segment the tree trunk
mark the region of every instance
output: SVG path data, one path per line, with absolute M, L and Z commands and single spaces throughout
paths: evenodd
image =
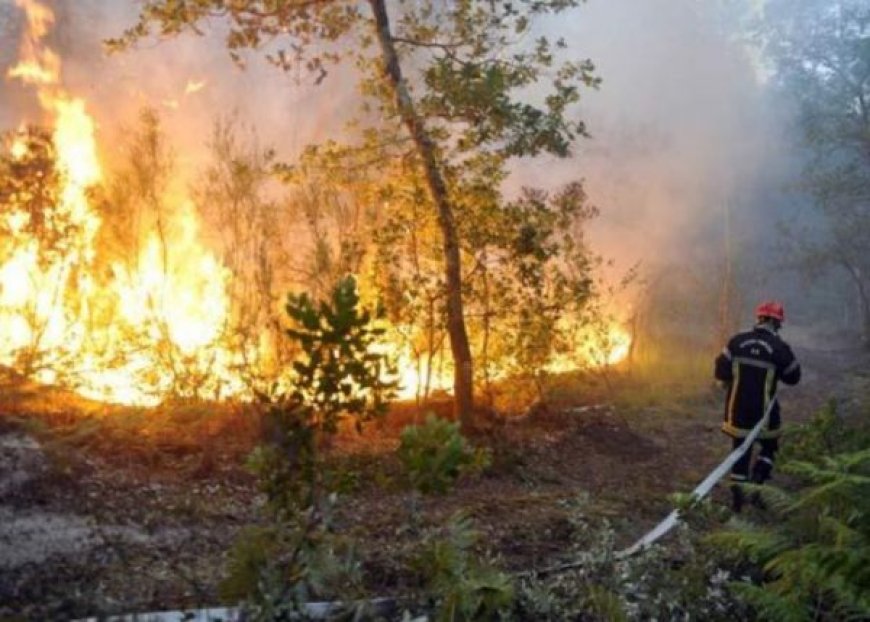
M 482 272 L 484 303 L 483 330 L 483 341 L 481 349 L 484 381 L 484 386 L 487 402 L 487 406 L 492 410 L 494 403 L 494 399 L 491 384 L 491 380 L 489 370 L 489 352 L 488 352 L 490 336 L 491 313 L 490 304 L 490 294 L 486 248 L 484 248 L 482 260 Z
M 855 277 L 861 309 L 862 331 L 862 339 L 865 349 L 870 349 L 870 295 L 865 281 L 861 276 L 860 272 L 856 271 L 857 273 Z
M 428 402 L 430 397 L 432 376 L 436 347 L 434 339 L 435 335 L 435 298 L 430 295 L 428 300 L 427 315 L 427 352 L 426 371 L 424 397 L 424 402 Z M 443 334 L 441 338 L 441 343 L 443 343 Z
M 863 345 L 866 349 L 870 349 L 870 294 L 862 270 L 848 261 L 841 259 L 840 263 L 850 276 L 856 288 L 860 308 L 861 336 Z
M 384 0 L 369 0 L 375 19 L 377 37 L 381 47 L 385 74 L 393 90 L 401 119 L 411 135 L 424 168 L 428 188 L 438 211 L 438 220 L 443 239 L 444 265 L 446 282 L 447 326 L 454 365 L 454 410 L 463 427 L 467 429 L 473 425 L 473 364 L 464 317 L 462 297 L 462 281 L 460 251 L 453 210 L 448 195 L 446 184 L 439 166 L 435 146 L 424 125 L 423 119 L 416 113 L 407 85 L 404 79 L 392 36 L 389 20 Z

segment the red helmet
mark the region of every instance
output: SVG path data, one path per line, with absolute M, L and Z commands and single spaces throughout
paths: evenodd
M 784 308 L 781 302 L 773 301 L 765 301 L 758 305 L 755 312 L 755 316 L 758 318 L 763 317 L 767 317 L 775 319 L 782 323 L 785 318 Z

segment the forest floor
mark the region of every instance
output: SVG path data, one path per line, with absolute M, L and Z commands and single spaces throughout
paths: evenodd
M 228 554 L 240 529 L 261 520 L 262 499 L 244 461 L 258 439 L 259 425 L 247 408 L 196 404 L 165 406 L 152 410 L 111 407 L 90 403 L 58 391 L 10 379 L 0 390 L 0 619 L 68 619 L 80 616 L 213 605 L 219 602 L 217 586 L 225 575 Z M 731 448 L 719 429 L 722 395 L 711 383 L 651 388 L 635 377 L 619 376 L 606 388 L 598 376 L 561 386 L 549 406 L 507 421 L 492 421 L 476 441 L 492 448 L 492 465 L 480 475 L 464 479 L 450 494 L 422 498 L 417 507 L 426 524 L 439 525 L 460 509 L 468 515 L 502 568 L 518 572 L 559 563 L 577 534 L 576 512 L 591 522 L 610 522 L 620 545 L 628 545 L 670 510 L 669 494 L 691 489 Z M 408 404 L 397 406 L 387 418 L 358 432 L 342 431 L 330 450 L 330 459 L 343 473 L 335 528 L 355 539 L 368 589 L 379 595 L 400 594 L 410 580 L 404 568 L 419 544 L 415 531 L 406 529 L 413 503 L 395 453 L 402 426 L 420 415 Z M 852 347 L 830 350 L 797 348 L 806 373 L 801 386 L 781 392 L 785 422 L 804 422 L 830 398 L 837 398 L 844 416 L 861 407 L 870 387 L 870 355 Z

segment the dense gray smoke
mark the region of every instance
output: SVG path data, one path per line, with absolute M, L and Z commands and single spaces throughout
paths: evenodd
M 759 224 L 771 225 L 775 219 L 768 195 L 783 184 L 785 167 L 784 116 L 771 106 L 757 64 L 717 2 L 611 0 L 593 1 L 579 10 L 565 35 L 572 46 L 595 61 L 603 81 L 600 91 L 587 95 L 582 112 L 593 138 L 579 143 L 576 157 L 566 162 L 539 162 L 521 177 L 534 181 L 554 175 L 585 178 L 591 199 L 603 210 L 594 237 L 604 253 L 624 266 L 639 260 L 651 268 L 671 263 L 701 261 L 699 250 L 724 247 L 724 223 L 728 217 L 736 253 Z

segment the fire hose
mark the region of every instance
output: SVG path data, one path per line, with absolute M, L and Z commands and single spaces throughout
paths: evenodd
M 768 404 L 762 418 L 749 433 L 739 447 L 735 449 L 724 458 L 692 492 L 691 496 L 696 503 L 705 497 L 712 489 L 731 469 L 736 462 L 748 451 L 768 422 L 777 397 L 773 396 Z M 680 521 L 680 513 L 678 509 L 674 509 L 666 517 L 628 548 L 615 552 L 615 559 L 620 560 L 630 557 L 650 546 L 671 531 Z M 535 574 L 539 575 L 560 572 L 584 566 L 587 561 L 575 561 L 524 574 L 528 575 Z
M 773 407 L 776 402 L 775 395 L 770 401 L 761 419 L 744 439 L 740 446 L 735 449 L 692 491 L 691 495 L 695 501 L 700 501 L 712 490 L 713 486 L 727 474 L 733 466 L 751 447 L 769 420 Z M 679 510 L 675 509 L 659 523 L 631 546 L 617 553 L 617 558 L 623 558 L 631 556 L 649 546 L 665 535 L 679 523 L 680 517 Z

